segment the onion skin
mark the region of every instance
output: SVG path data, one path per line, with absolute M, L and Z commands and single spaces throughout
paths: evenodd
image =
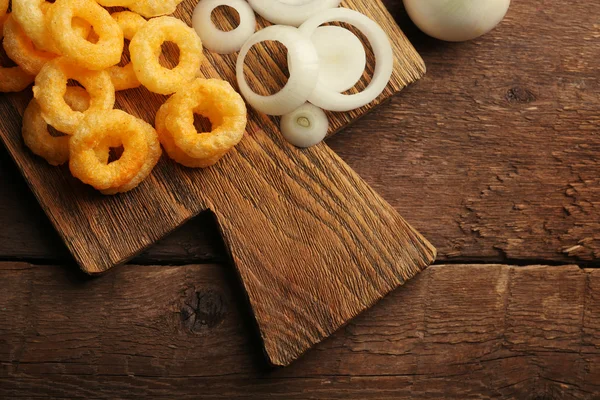
M 411 19 L 424 33 L 438 39 L 451 42 L 459 42 L 471 40 L 486 34 L 496 27 L 504 18 L 510 6 L 510 0 L 404 0 L 405 7 Z

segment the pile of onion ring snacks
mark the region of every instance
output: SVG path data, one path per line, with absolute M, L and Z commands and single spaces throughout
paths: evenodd
M 195 31 L 180 20 L 163 14 L 171 14 L 182 0 L 56 0 L 53 4 L 43 0 L 12 0 L 12 13 L 8 13 L 9 0 L 0 0 L 0 33 L 7 56 L 18 65 L 0 69 L 0 93 L 21 91 L 34 82 L 33 98 L 24 113 L 22 134 L 26 147 L 55 167 L 68 162 L 72 176 L 108 195 L 131 191 L 148 177 L 162 155 L 161 143 L 172 160 L 189 167 L 198 168 L 212 166 L 242 139 L 246 125 L 246 108 L 243 99 L 227 82 L 215 79 L 208 80 L 196 78 L 204 57 L 202 43 Z M 158 94 L 169 95 L 175 93 L 160 110 L 156 117 L 156 128 L 136 117 L 114 108 L 116 92 L 142 86 Z M 179 49 L 179 63 L 171 69 L 162 66 L 159 61 L 162 43 L 175 42 Z M 198 135 L 194 127 L 194 113 L 206 115 L 213 124 L 213 132 Z M 129 39 L 130 63 L 120 67 L 125 41 Z M 104 7 L 120 6 L 134 10 L 110 13 Z M 111 151 L 119 147 L 123 150 L 117 160 L 111 160 Z M 70 79 L 83 86 L 67 86 Z M 148 20 L 143 17 L 157 17 Z
M 284 116 L 280 128 L 285 138 L 297 147 L 309 147 L 321 141 L 326 135 L 329 124 L 324 123 L 322 110 L 341 112 L 357 109 L 375 100 L 387 86 L 393 71 L 393 52 L 388 36 L 378 24 L 359 12 L 338 7 L 342 0 L 218 0 L 201 0 L 194 11 L 193 25 L 203 42 L 210 50 L 224 54 L 240 51 L 237 60 L 236 75 L 240 91 L 248 103 L 257 110 L 267 115 Z M 253 46 L 266 41 L 278 41 L 287 48 L 290 75 L 287 84 L 278 93 L 268 96 L 259 95 L 250 88 L 244 76 L 244 65 L 246 57 Z M 347 95 L 343 93 L 353 87 L 362 77 L 366 64 L 366 52 L 360 39 L 353 32 L 338 26 L 321 26 L 330 22 L 342 22 L 354 26 L 368 39 L 374 52 L 376 64 L 373 78 L 367 88 L 360 93 Z M 228 33 L 221 31 L 211 22 L 211 13 L 217 6 L 228 5 L 239 13 L 240 25 Z M 254 33 L 255 17 L 250 8 L 267 20 L 276 24 Z

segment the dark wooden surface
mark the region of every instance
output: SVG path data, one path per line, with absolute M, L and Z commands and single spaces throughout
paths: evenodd
M 290 367 L 274 370 L 266 368 L 231 270 L 220 265 L 160 266 L 125 266 L 97 279 L 84 279 L 71 268 L 3 262 L 0 266 L 0 279 L 12 290 L 0 292 L 0 398 L 32 398 L 44 395 L 67 398 L 78 396 L 102 399 L 151 396 L 163 398 L 256 399 L 468 399 L 514 398 L 521 399 L 595 399 L 600 391 L 600 319 L 597 312 L 600 302 L 600 271 L 570 266 L 551 267 L 545 266 L 515 267 L 503 265 L 442 265 L 431 267 L 321 344 Z
M 427 63 L 428 75 L 393 100 L 327 143 L 439 249 L 442 262 L 383 300 L 290 367 L 280 370 L 267 370 L 249 316 L 214 224 L 208 216 L 201 215 L 136 259 L 134 263 L 151 265 L 122 267 L 97 280 L 81 277 L 5 153 L 0 149 L 0 255 L 10 262 L 2 264 L 0 282 L 10 289 L 0 292 L 0 397 L 142 397 L 182 398 L 381 399 L 499 398 L 522 399 L 596 399 L 600 397 L 598 287 L 600 199 L 600 72 L 596 56 L 600 51 L 600 12 L 593 1 L 576 0 L 568 4 L 554 0 L 536 2 L 514 0 L 506 20 L 491 34 L 466 44 L 444 44 L 421 35 L 406 19 L 400 0 L 385 1 Z M 15 260 L 27 260 L 37 265 L 15 264 Z

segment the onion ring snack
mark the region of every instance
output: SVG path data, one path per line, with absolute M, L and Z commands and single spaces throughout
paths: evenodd
M 143 132 L 144 132 L 148 146 L 148 154 L 144 162 L 136 175 L 129 181 L 123 185 L 105 190 L 101 190 L 101 194 L 112 195 L 129 191 L 135 188 L 148 177 L 160 159 L 162 154 L 161 145 L 158 139 L 158 136 L 154 128 L 142 121 L 144 126 Z M 100 147 L 95 150 L 96 155 L 102 164 L 108 164 L 110 149 L 112 147 L 117 147 L 122 144 L 114 139 L 108 138 L 101 143 Z
M 254 33 L 256 29 L 256 18 L 254 12 L 245 0 L 201 0 L 196 7 L 193 14 L 192 25 L 201 39 L 204 46 L 211 51 L 220 54 L 230 54 L 239 51 L 243 45 Z M 228 32 L 218 29 L 212 21 L 211 16 L 214 9 L 224 5 L 231 7 L 238 12 L 240 20 L 239 26 Z
M 247 111 L 244 101 L 228 82 L 217 79 L 197 79 L 183 90 L 175 94 L 170 101 L 169 112 L 165 120 L 166 129 L 172 134 L 175 145 L 190 157 L 198 159 L 207 159 L 224 154 L 240 142 L 243 137 L 247 122 Z M 208 118 L 212 124 L 212 131 L 208 133 L 198 133 L 194 125 L 194 113 L 200 114 Z
M 87 38 L 92 31 L 92 25 L 83 19 L 79 17 L 75 17 L 72 21 L 72 26 L 73 30 L 77 33 L 77 35 L 83 38 Z M 54 3 L 51 3 L 47 0 L 41 5 L 42 12 L 46 15 L 49 8 L 53 6 Z M 53 41 L 52 45 L 57 55 L 59 51 Z M 46 25 L 48 24 L 47 17 L 45 20 Z M 49 32 L 46 33 L 49 35 Z
M 133 65 L 131 62 L 122 67 L 116 65 L 109 68 L 108 72 L 110 75 L 116 91 L 118 91 L 140 87 L 141 84 L 135 74 Z M 138 14 L 131 12 L 125 11 L 112 14 L 112 18 L 116 21 L 123 32 L 124 39 L 131 40 L 138 31 L 147 21 Z
M 376 63 L 374 74 L 370 83 L 366 89 L 359 93 L 350 95 L 345 95 L 330 89 L 323 82 L 319 82 L 314 91 L 309 95 L 308 101 L 321 108 L 332 111 L 349 111 L 364 106 L 377 98 L 383 91 L 389 82 L 393 71 L 394 55 L 388 36 L 378 24 L 361 13 L 345 8 L 336 8 L 323 11 L 306 21 L 299 29 L 305 36 L 310 37 L 320 25 L 330 22 L 343 22 L 353 25 L 363 33 L 369 41 L 375 55 Z
M 0 0 L 0 20 L 1 20 L 6 16 L 8 9 L 10 0 Z
M 87 113 L 71 139 L 70 146 L 70 161 L 69 166 L 73 176 L 99 190 L 106 190 L 117 189 L 137 178 L 149 157 L 150 149 L 149 137 L 156 136 L 154 129 L 147 123 L 121 110 L 94 110 Z M 120 158 L 112 163 L 106 163 L 98 157 L 98 149 L 103 151 L 108 147 L 122 146 L 124 150 Z
M 4 67 L 0 65 L 0 92 L 18 92 L 24 89 L 32 83 L 35 77 L 33 75 L 27 74 L 20 66 L 10 67 Z M 0 41 L 3 37 L 3 29 L 5 16 L 0 18 Z
M 51 4 L 43 0 L 14 0 L 12 3 L 12 14 L 18 24 L 22 27 L 26 34 L 33 42 L 38 49 L 58 53 L 58 51 L 48 31 L 45 14 Z
M 37 75 L 43 66 L 48 62 L 57 57 L 55 54 L 37 49 L 31 40 L 26 35 L 24 31 L 10 14 L 4 24 L 4 40 L 3 45 L 7 55 L 28 74 L 33 75 Z
M 105 9 L 93 0 L 57 0 L 47 12 L 48 29 L 60 53 L 82 67 L 92 70 L 102 70 L 119 63 L 124 45 L 123 33 L 116 22 Z M 92 43 L 82 37 L 72 28 L 71 22 L 76 16 L 91 24 L 98 37 L 97 43 Z
M 200 67 L 203 58 L 201 41 L 193 29 L 189 27 L 181 20 L 171 17 L 160 17 L 148 21 L 131 40 L 129 48 L 135 73 L 140 82 L 151 91 L 160 94 L 167 95 L 176 92 L 195 77 Z M 180 51 L 179 64 L 172 69 L 165 68 L 160 64 L 158 55 L 161 50 L 161 45 L 167 41 L 171 41 L 178 45 Z
M 131 10 L 147 18 L 155 17 L 165 15 L 173 14 L 178 6 L 183 0 L 137 0 L 128 6 Z
M 54 166 L 62 165 L 69 160 L 69 136 L 52 136 L 48 129 L 48 124 L 42 119 L 41 110 L 36 100 L 32 98 L 23 115 L 23 124 L 22 133 L 25 144 L 33 153 L 43 158 L 50 164 Z M 66 103 L 74 110 L 82 112 L 89 108 L 89 96 L 83 88 L 79 87 L 68 87 L 65 96 Z
M 190 157 L 182 150 L 176 146 L 171 132 L 167 130 L 165 122 L 166 118 L 171 112 L 170 107 L 172 97 L 159 108 L 159 109 L 156 115 L 155 124 L 159 139 L 168 156 L 176 162 L 188 168 L 206 168 L 215 164 L 224 156 L 225 152 L 216 154 L 212 157 L 202 159 L 198 159 Z
M 88 111 L 109 110 L 113 108 L 115 100 L 115 92 L 109 74 L 105 71 L 90 71 L 74 65 L 63 58 L 56 58 L 44 66 L 36 78 L 36 82 L 33 89 L 34 97 L 38 102 L 45 120 L 56 129 L 67 134 L 73 134 L 75 130 Z M 77 81 L 86 89 L 90 96 L 90 108 L 84 113 L 72 110 L 64 100 L 68 79 L 73 79 Z
M 128 7 L 136 1 L 137 0 L 96 0 L 99 4 L 105 7 Z
M 34 81 L 35 77 L 26 73 L 19 67 L 11 67 L 5 68 L 0 66 L 0 93 L 11 92 L 20 92 L 26 88 Z
M 48 11 L 54 4 L 44 0 L 15 0 L 12 7 L 13 11 L 13 17 L 32 41 L 37 49 L 47 51 L 57 54 L 60 53 L 48 31 L 46 15 Z M 74 18 L 72 22 L 73 29 L 79 33 L 81 37 L 87 37 L 91 27 L 89 24 L 79 18 Z
M 104 190 L 101 190 L 101 193 L 107 195 L 114 195 L 118 193 L 123 193 L 132 190 L 141 184 L 150 174 L 162 156 L 161 146 L 156 131 L 149 125 L 145 128 L 151 128 L 153 129 L 144 129 L 148 143 L 148 156 L 137 173 L 132 180 L 118 187 Z M 108 160 L 110 148 L 106 147 L 105 149 L 96 151 L 97 156 L 102 162 L 107 163 L 107 161 L 102 161 L 103 160 Z
M 342 0 L 248 0 L 248 2 L 253 9 L 266 20 L 275 24 L 288 25 L 297 27 L 314 15 L 315 15 L 327 9 L 338 7 Z
M 305 103 L 315 88 L 319 74 L 319 61 L 317 52 L 309 37 L 304 35 L 295 27 L 275 25 L 256 32 L 243 46 L 238 57 L 236 67 L 236 78 L 242 94 L 248 103 L 257 110 L 269 115 L 283 115 L 293 111 Z M 293 71 L 290 71 L 290 76 L 285 86 L 278 93 L 268 96 L 262 96 L 252 91 L 244 76 L 244 66 L 246 57 L 253 45 L 269 40 L 278 41 L 288 49 L 289 66 L 293 64 Z

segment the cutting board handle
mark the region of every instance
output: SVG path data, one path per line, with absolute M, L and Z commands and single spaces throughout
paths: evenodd
M 423 237 L 410 227 L 394 209 L 383 200 L 324 143 L 310 150 L 298 150 L 261 132 L 245 139 L 236 151 L 213 170 L 219 177 L 203 181 L 209 184 L 205 191 L 208 206 L 216 215 L 224 238 L 252 306 L 268 358 L 273 365 L 287 365 L 310 347 L 332 333 L 349 320 L 419 272 L 435 259 L 435 250 Z M 234 171 L 245 171 L 243 176 Z

